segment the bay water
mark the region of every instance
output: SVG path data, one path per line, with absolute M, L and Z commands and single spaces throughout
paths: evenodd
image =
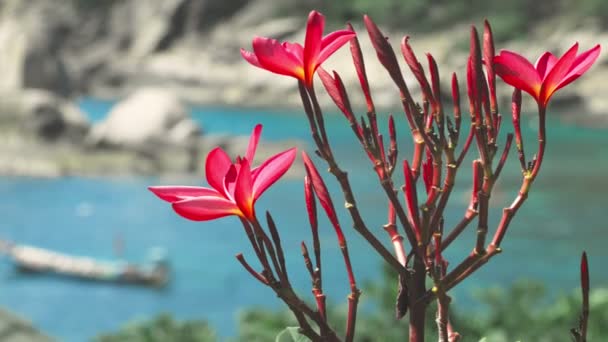
M 188 221 L 177 216 L 166 203 L 157 199 L 146 189 L 148 185 L 170 184 L 180 181 L 164 178 L 122 177 L 103 178 L 66 177 L 58 179 L 0 178 L 0 238 L 67 253 L 105 259 L 114 259 L 113 243 L 117 238 L 124 242 L 124 259 L 136 262 L 145 260 L 150 250 L 160 246 L 168 252 L 173 278 L 167 289 L 159 290 L 19 274 L 5 257 L 0 263 L 0 305 L 32 321 L 35 326 L 62 341 L 86 341 L 100 332 L 118 329 L 129 320 L 150 318 L 161 312 L 168 312 L 180 319 L 207 319 L 223 337 L 234 335 L 237 314 L 244 308 L 254 306 L 282 309 L 282 304 L 270 290 L 262 286 L 244 271 L 234 256 L 241 251 L 250 262 L 257 264 L 237 219 L 227 218 L 201 223 Z M 555 293 L 571 291 L 578 286 L 578 265 L 582 249 L 589 253 L 592 287 L 608 286 L 608 275 L 601 265 L 608 262 L 606 194 L 608 190 L 608 134 L 605 130 L 561 124 L 557 118 L 549 117 L 547 153 L 542 172 L 527 201 L 513 221 L 503 245 L 504 251 L 455 290 L 455 305 L 465 308 L 476 305 L 469 295 L 473 289 L 491 286 L 507 286 L 515 280 L 525 278 L 541 280 Z M 259 212 L 270 210 L 280 230 L 291 278 L 303 297 L 310 293 L 309 281 L 300 254 L 300 241 L 310 242 L 310 230 L 304 208 L 303 185 L 301 179 L 283 179 L 265 193 L 256 206 Z M 344 118 L 337 114 L 327 116 L 327 127 L 339 161 L 349 173 L 360 209 L 369 227 L 388 245 L 388 239 L 381 227 L 386 223 L 386 200 L 370 167 Z M 248 135 L 256 122 L 264 125 L 262 140 L 279 141 L 294 138 L 305 142 L 311 155 L 312 147 L 304 114 L 293 111 L 208 108 L 192 108 L 192 114 L 206 132 Z M 350 226 L 350 220 L 342 209 L 342 197 L 333 179 L 328 174 L 327 180 L 347 236 L 355 273 L 361 284 L 380 276 L 382 261 Z M 350 290 L 333 230 L 325 219 L 321 219 L 321 241 L 323 247 L 326 291 L 331 303 L 343 304 Z M 514 148 L 491 201 L 490 227 L 496 227 L 503 207 L 513 201 L 520 183 L 520 172 Z M 459 172 L 458 182 L 446 213 L 446 231 L 460 220 L 468 203 L 470 180 L 470 159 Z M 475 231 L 471 226 L 446 254 L 454 265 L 472 250 Z M 84 98 L 80 104 L 93 121 L 102 119 L 114 103 Z M 402 158 L 411 156 L 411 143 L 405 121 L 398 116 Z M 536 147 L 534 117 L 530 116 L 523 123 L 529 157 Z M 510 124 L 506 117 L 502 131 L 510 131 Z M 380 119 L 381 124 L 386 130 L 386 119 Z M 199 184 L 205 184 L 203 174 Z

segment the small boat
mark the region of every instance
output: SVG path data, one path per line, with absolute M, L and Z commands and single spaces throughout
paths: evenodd
M 169 265 L 164 249 L 156 248 L 152 250 L 148 262 L 141 264 L 135 264 L 120 260 L 112 261 L 97 260 L 89 257 L 70 255 L 32 246 L 15 244 L 7 241 L 0 241 L 0 252 L 4 253 L 12 260 L 19 271 L 29 273 L 41 273 L 52 274 L 94 281 L 133 284 L 161 288 L 168 284 L 170 274 Z

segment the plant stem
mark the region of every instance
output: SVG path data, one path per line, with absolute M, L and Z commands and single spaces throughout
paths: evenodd
M 262 241 L 263 245 L 268 252 L 270 256 L 273 266 L 281 282 L 287 283 L 286 275 L 282 272 L 281 265 L 279 261 L 275 252 L 275 249 L 273 245 L 268 236 L 263 229 L 258 220 L 257 217 L 254 216 L 253 220 L 251 220 L 254 230 L 254 232 L 258 238 Z
M 426 271 L 424 261 L 418 255 L 414 255 L 414 273 L 412 274 L 411 281 L 408 288 L 410 301 L 409 326 L 409 342 L 424 342 L 425 334 L 425 318 L 427 305 L 427 301 L 417 300 L 422 297 L 425 291 L 425 285 Z
M 448 318 L 449 298 L 444 293 L 439 295 L 438 294 L 438 298 L 437 302 L 438 306 L 437 313 L 437 318 L 436 320 L 439 336 L 438 342 L 449 342 L 448 327 Z
M 313 121 L 316 118 L 323 122 L 323 117 L 321 113 L 318 114 L 312 113 L 320 109 L 319 105 L 311 106 L 310 102 L 317 103 L 314 93 L 303 92 L 301 87 L 301 95 L 304 105 L 305 110 L 310 122 L 314 140 L 318 148 L 329 167 L 329 172 L 335 176 L 339 183 L 345 199 L 345 206 L 351 216 L 353 223 L 353 227 L 376 251 L 383 259 L 401 275 L 406 276 L 408 272 L 390 252 L 371 232 L 367 227 L 360 214 L 354 197 L 347 173 L 340 169 L 331 152 L 323 154 L 323 151 L 330 150 L 329 144 L 325 145 L 316 132 L 316 126 Z
M 460 235 L 479 213 L 476 210 L 469 208 L 462 219 L 450 232 L 442 241 L 441 249 L 444 250 Z
M 471 255 L 460 265 L 444 278 L 444 283 L 446 291 L 452 288 L 465 279 L 490 260 L 493 256 L 502 252 L 500 245 L 506 233 L 512 219 L 527 198 L 532 184 L 538 175 L 543 159 L 546 144 L 545 117 L 545 108 L 539 104 L 539 121 L 538 144 L 538 151 L 532 169 L 524 173 L 524 178 L 521 186 L 518 195 L 510 207 L 503 209 L 503 214 L 492 241 L 485 250 L 483 255 L 477 254 Z

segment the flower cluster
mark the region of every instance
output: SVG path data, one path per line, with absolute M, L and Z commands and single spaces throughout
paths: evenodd
M 287 172 L 294 161 L 296 154 L 295 147 L 273 156 L 265 161 L 258 167 L 252 167 L 256 150 L 263 126 L 258 124 L 253 130 L 245 156 L 236 158 L 234 163 L 222 148 L 218 147 L 209 152 L 206 161 L 205 167 L 207 182 L 212 187 L 178 186 L 153 186 L 148 189 L 160 198 L 171 203 L 174 210 L 180 215 L 188 219 L 196 221 L 205 221 L 231 215 L 235 215 L 252 221 L 255 216 L 254 204 L 262 194 L 266 190 Z
M 314 74 L 320 65 L 337 50 L 356 35 L 352 30 L 341 30 L 335 31 L 323 37 L 325 22 L 324 16 L 316 11 L 312 11 L 309 16 L 306 28 L 306 34 L 304 46 L 298 43 L 285 42 L 281 43 L 274 39 L 263 37 L 257 37 L 252 41 L 253 53 L 241 48 L 241 55 L 251 64 L 258 67 L 278 74 L 290 76 L 303 81 L 308 87 L 312 87 Z
M 507 84 L 531 94 L 539 105 L 546 108 L 552 95 L 558 90 L 573 82 L 587 71 L 597 59 L 600 53 L 601 48 L 599 44 L 589 50 L 577 55 L 578 49 L 578 43 L 576 43 L 559 58 L 558 58 L 550 52 L 543 53 L 538 59 L 534 65 L 520 55 L 514 52 L 506 50 L 501 51 L 499 55 L 495 56 L 493 60 L 496 72 Z
M 496 55 L 491 27 L 485 21 L 482 42 L 475 27 L 471 27 L 470 48 L 466 73 L 466 82 L 471 124 L 467 138 L 461 148 L 458 141 L 463 132 L 459 81 L 455 72 L 451 78 L 451 106 L 444 106 L 438 66 L 432 55 L 427 53 L 428 75 L 406 36 L 401 42 L 401 54 L 422 90 L 422 101 L 415 102 L 406 84 L 395 52 L 377 25 L 366 15 L 363 20 L 378 59 L 396 86 L 413 142 L 413 156 L 399 161 L 396 124 L 392 114 L 388 121 L 388 145 L 379 126 L 358 38 L 352 26 L 324 35 L 325 18 L 318 12 L 312 11 L 308 18 L 304 45 L 261 37 L 253 38 L 253 52 L 241 49 L 242 58 L 256 67 L 297 79 L 304 109 L 318 156 L 324 161 L 340 187 L 353 227 L 399 276 L 396 315 L 399 320 L 409 311 L 409 341 L 414 342 L 424 341 L 426 311 L 431 300 L 437 300 L 437 327 L 440 341 L 458 341 L 460 337 L 449 319 L 449 291 L 501 252 L 501 243 L 513 218 L 525 201 L 542 163 L 546 144 L 545 113 L 553 94 L 586 73 L 597 59 L 601 49 L 599 45 L 578 54 L 578 42 L 559 58 L 549 52 L 543 53 L 534 65 L 517 53 L 505 50 Z M 266 212 L 268 235 L 256 216 L 255 201 L 289 170 L 297 154 L 293 148 L 273 156 L 257 167 L 251 167 L 263 126 L 259 125 L 254 128 L 245 156 L 232 159 L 220 148 L 213 149 L 207 156 L 205 168 L 208 187 L 180 186 L 155 186 L 148 188 L 160 198 L 171 203 L 176 213 L 190 220 L 203 221 L 234 215 L 239 217 L 262 268 L 260 272 L 246 262 L 241 253 L 236 258 L 251 275 L 264 285 L 270 287 L 287 305 L 298 321 L 299 333 L 314 341 L 341 341 L 333 326 L 327 320 L 316 203 L 317 198 L 336 234 L 349 280 L 348 310 L 344 341 L 353 342 L 359 294 L 344 233 L 325 182 L 309 155 L 302 152 L 305 170 L 305 202 L 312 232 L 314 263 L 304 241 L 301 245 L 302 255 L 311 280 L 316 309 L 310 306 L 295 293 L 288 276 L 279 231 L 270 213 Z M 347 172 L 343 171 L 334 156 L 313 82 L 315 74 L 319 76 L 326 91 L 347 120 L 378 177 L 379 183 L 387 198 L 387 223 L 384 227 L 392 243 L 393 253 L 376 237 L 359 211 Z M 502 211 L 490 243 L 486 244 L 486 237 L 490 232 L 490 197 L 508 157 L 513 138 L 516 142 L 522 173 L 521 186 L 512 203 Z M 349 43 L 355 69 L 367 106 L 366 115 L 359 118 L 351 106 L 345 85 L 337 72 L 330 73 L 319 66 L 346 43 Z M 448 217 L 445 212 L 460 167 L 472 144 L 476 144 L 479 155 L 473 161 L 470 201 L 462 220 L 450 229 L 446 229 Z M 527 163 L 520 129 L 521 91 L 531 94 L 538 104 L 538 151 Z M 496 75 L 514 88 L 511 111 L 514 134 L 507 134 L 500 154 L 499 145 L 502 116 L 498 108 L 496 85 Z M 475 220 L 477 227 L 472 253 L 458 263 L 447 263 L 442 252 Z M 586 258 L 583 254 L 581 273 L 584 298 L 588 296 L 588 278 Z M 585 340 L 587 318 L 583 315 L 576 333 L 580 341 Z M 404 232 L 409 244 L 409 255 L 400 231 Z M 419 181 L 426 191 L 416 191 Z M 434 286 L 426 288 L 429 278 Z

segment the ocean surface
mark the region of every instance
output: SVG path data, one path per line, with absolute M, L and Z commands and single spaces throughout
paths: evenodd
M 34 325 L 62 341 L 86 341 L 100 332 L 118 329 L 129 320 L 149 318 L 161 312 L 169 312 L 182 319 L 208 319 L 223 337 L 234 334 L 236 318 L 242 308 L 256 305 L 280 309 L 282 303 L 241 268 L 233 256 L 242 251 L 251 262 L 255 259 L 237 219 L 228 218 L 202 223 L 190 222 L 179 217 L 165 204 L 146 190 L 149 185 L 173 183 L 171 179 L 141 178 L 90 178 L 69 177 L 58 179 L 0 178 L 0 237 L 14 241 L 68 253 L 107 259 L 114 259 L 113 240 L 124 240 L 124 259 L 143 262 L 151 249 L 161 247 L 167 250 L 172 268 L 172 280 L 169 287 L 161 291 L 135 287 L 75 281 L 53 277 L 20 275 L 5 257 L 0 264 L 0 304 L 32 321 Z M 535 184 L 528 201 L 514 220 L 503 246 L 504 252 L 456 289 L 455 305 L 465 309 L 475 305 L 469 294 L 474 289 L 490 286 L 506 286 L 519 278 L 541 279 L 554 293 L 571 291 L 578 286 L 578 264 L 582 249 L 589 253 L 592 286 L 608 286 L 608 274 L 601 265 L 608 262 L 606 210 L 608 162 L 608 131 L 565 125 L 549 116 L 548 146 L 541 176 Z M 309 283 L 300 254 L 299 241 L 311 241 L 304 208 L 302 180 L 284 179 L 269 190 L 257 204 L 258 211 L 271 210 L 282 235 L 290 275 L 303 296 L 310 294 Z M 218 108 L 192 108 L 193 116 L 207 132 L 248 135 L 256 123 L 264 124 L 262 139 L 276 141 L 295 138 L 310 143 L 306 121 L 302 113 Z M 334 115 L 327 118 L 330 137 L 341 163 L 350 173 L 360 207 L 370 228 L 376 230 L 380 239 L 388 241 L 381 228 L 386 219 L 386 201 L 343 116 Z M 324 257 L 326 291 L 332 303 L 343 303 L 348 292 L 348 284 L 333 230 L 322 220 L 321 232 Z M 342 214 L 341 220 L 346 232 L 356 274 L 360 283 L 371 280 L 380 274 L 381 261 L 350 227 L 350 219 Z M 520 181 L 516 153 L 512 154 L 492 199 L 490 224 L 495 227 L 503 207 L 513 200 Z M 446 213 L 446 229 L 450 229 L 462 216 L 467 205 L 470 169 L 468 160 L 461 171 L 451 204 Z M 456 263 L 470 252 L 474 243 L 474 228 L 463 234 L 464 238 L 450 247 L 447 257 Z M 112 103 L 84 98 L 80 104 L 93 121 L 105 116 Z M 524 128 L 529 156 L 536 146 L 534 123 L 525 121 Z M 399 118 L 403 156 L 410 156 L 410 143 L 405 122 Z M 342 201 L 334 181 L 327 177 L 337 208 Z M 509 130 L 510 122 L 506 119 L 503 130 Z

